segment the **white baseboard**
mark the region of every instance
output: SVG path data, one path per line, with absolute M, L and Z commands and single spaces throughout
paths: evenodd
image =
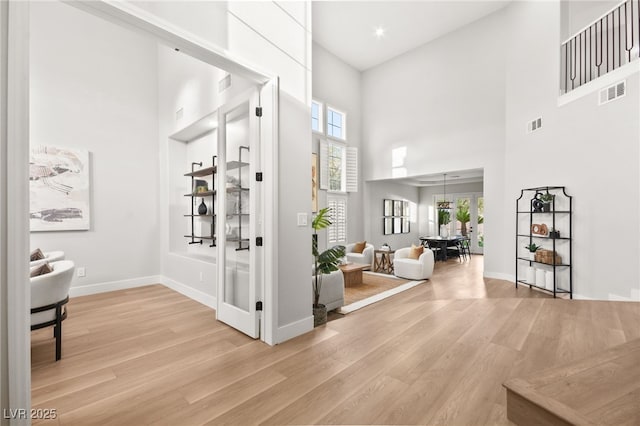
M 72 286 L 69 291 L 70 297 L 75 297 L 95 294 L 138 287 L 162 283 L 162 277 L 158 275 L 148 276 L 124 280 L 107 282 L 93 284 L 80 286 Z
M 167 277 L 162 276 L 160 282 L 167 287 L 183 295 L 204 305 L 213 309 L 217 309 L 217 299 L 215 296 L 209 295 L 199 290 L 193 288 L 184 284 L 171 279 Z
M 513 275 L 509 274 L 485 271 L 483 275 L 484 277 L 485 278 L 494 279 L 507 280 L 505 281 L 515 282 L 515 278 Z
M 313 330 L 314 326 L 313 323 L 314 321 L 313 316 L 309 316 L 300 320 L 286 325 L 278 328 L 276 334 L 276 344 L 278 344 Z

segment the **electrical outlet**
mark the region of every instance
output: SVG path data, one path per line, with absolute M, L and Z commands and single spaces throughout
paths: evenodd
M 199 279 L 200 282 L 203 282 L 204 280 L 204 276 L 203 272 L 200 272 Z
M 85 267 L 78 267 L 77 270 L 77 276 L 80 277 L 84 277 L 86 276 L 86 272 Z
M 308 222 L 308 218 L 307 213 L 298 213 L 297 216 L 297 226 L 307 226 Z

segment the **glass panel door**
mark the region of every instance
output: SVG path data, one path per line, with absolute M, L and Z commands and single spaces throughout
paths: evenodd
M 472 244 L 471 251 L 474 253 L 481 254 L 483 253 L 484 239 L 484 196 L 479 196 L 475 199 L 477 200 L 476 205 L 476 227 L 475 238 Z
M 256 272 L 256 209 L 258 197 L 254 177 L 259 154 L 259 137 L 255 114 L 251 114 L 257 104 L 257 94 L 253 92 L 221 107 L 219 114 L 218 153 L 218 191 L 216 195 L 218 203 L 217 219 L 218 227 L 218 263 L 218 301 L 217 318 L 254 338 L 259 336 L 258 317 L 256 305 L 260 276 Z

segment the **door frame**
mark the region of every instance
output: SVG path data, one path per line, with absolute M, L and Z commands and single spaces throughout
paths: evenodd
M 468 198 L 470 201 L 470 217 L 469 226 L 473 226 L 472 234 L 470 238 L 470 249 L 472 254 L 483 254 L 483 249 L 478 244 L 478 235 L 477 233 L 478 225 L 477 221 L 478 217 L 478 198 L 484 197 L 483 192 L 471 192 L 467 193 L 458 193 L 452 194 L 453 198 L 453 207 L 452 212 L 454 213 L 452 222 L 455 226 L 457 211 L 457 201 L 461 198 Z
M 0 336 L 6 337 L 7 347 L 0 346 L 0 364 L 2 376 L 8 378 L 8 383 L 0 382 L 0 400 L 4 406 L 29 410 L 31 405 L 30 314 L 30 287 L 23 284 L 28 278 L 29 231 L 28 214 L 29 80 L 29 3 L 18 0 L 0 1 L 0 35 L 1 85 L 8 88 L 6 109 L 2 110 L 0 120 L 6 129 L 0 137 L 0 176 L 6 178 L 0 186 L 0 231 L 6 244 L 0 244 L 0 265 L 5 272 L 0 273 L 0 307 L 7 312 L 6 325 L 0 321 Z M 279 133 L 278 120 L 278 78 L 232 55 L 224 49 L 170 25 L 143 9 L 123 2 L 112 3 L 105 0 L 87 0 L 75 1 L 61 0 L 66 4 L 123 27 L 137 31 L 194 58 L 254 82 L 261 87 L 274 91 L 271 104 L 273 109 L 269 131 L 262 132 L 263 146 L 278 150 Z M 277 327 L 277 295 L 278 269 L 272 265 L 266 268 L 262 292 L 266 302 L 262 327 L 262 341 L 274 346 Z M 269 153 L 269 161 L 263 162 L 265 178 L 263 194 L 266 200 L 277 200 L 277 183 L 279 179 L 276 153 Z M 273 236 L 278 236 L 277 203 L 267 202 L 264 218 L 264 228 Z M 277 237 L 265 239 L 266 263 L 277 260 Z M 22 424 L 23 420 L 11 420 L 9 424 Z M 5 367 L 9 374 L 4 374 Z

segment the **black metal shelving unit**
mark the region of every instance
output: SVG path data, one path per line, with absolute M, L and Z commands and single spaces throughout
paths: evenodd
M 192 162 L 190 172 L 183 175 L 191 178 L 191 193 L 184 195 L 191 198 L 191 213 L 183 216 L 190 217 L 191 223 L 191 234 L 184 237 L 192 239 L 188 244 L 203 244 L 204 239 L 213 241 L 208 247 L 216 247 L 215 228 L 215 214 L 197 214 L 195 207 L 195 199 L 198 198 L 212 197 L 211 207 L 210 211 L 214 211 L 213 202 L 214 204 L 216 192 L 213 188 L 215 180 L 215 176 L 217 169 L 215 164 L 216 156 L 212 156 L 212 167 L 202 168 L 203 162 Z M 211 230 L 209 235 L 195 235 L 195 217 L 211 218 L 212 222 Z M 196 193 L 194 188 L 195 178 L 200 177 L 206 177 L 212 175 L 212 187 L 209 191 Z
M 572 261 L 572 196 L 568 195 L 564 186 L 544 186 L 540 187 L 522 189 L 520 196 L 516 201 L 516 218 L 515 285 L 517 289 L 519 283 L 550 292 L 555 296 L 567 294 L 571 300 L 573 296 Z M 553 289 L 550 290 L 519 278 L 519 271 L 525 263 L 529 266 L 544 265 L 550 268 L 553 274 Z M 517 255 L 527 242 L 531 244 L 551 244 L 550 248 L 554 254 L 553 263 L 543 263 Z M 567 236 L 536 235 L 532 231 L 533 220 L 542 222 L 551 220 L 551 229 Z M 568 245 L 568 262 L 564 258 L 562 263 L 556 263 L 555 255 L 559 247 L 564 244 Z M 553 195 L 548 211 L 541 211 L 539 197 L 544 194 L 549 194 Z M 559 274 L 568 274 L 568 288 L 560 288 L 558 280 Z M 527 232 L 523 232 L 521 221 L 521 215 L 528 215 L 528 227 Z M 560 218 L 565 217 L 563 229 L 558 229 Z M 526 200 L 527 206 L 523 205 Z M 560 208 L 556 209 L 558 203 Z

